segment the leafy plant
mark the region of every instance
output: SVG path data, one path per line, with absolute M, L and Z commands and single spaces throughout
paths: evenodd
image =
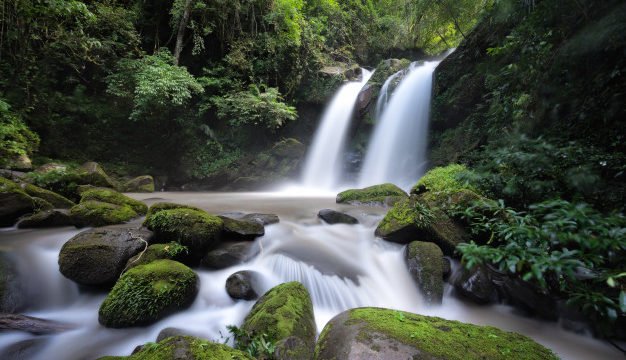
M 0 98 L 0 166 L 6 166 L 12 160 L 21 155 L 31 155 L 38 148 L 40 140 L 38 135 L 30 130 L 20 117 L 10 110 L 10 105 Z
M 233 325 L 229 325 L 227 328 L 229 332 L 234 336 L 235 343 L 234 348 L 248 353 L 251 357 L 259 359 L 270 360 L 274 359 L 274 354 L 276 349 L 274 343 L 267 340 L 267 334 L 252 334 L 241 329 Z

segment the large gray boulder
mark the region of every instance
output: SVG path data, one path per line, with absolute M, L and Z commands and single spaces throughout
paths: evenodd
M 261 274 L 257 272 L 245 270 L 243 271 L 239 271 L 233 274 L 228 277 L 225 284 L 227 292 L 231 298 L 235 299 L 252 300 L 258 298 L 259 286 L 259 281 L 261 278 Z

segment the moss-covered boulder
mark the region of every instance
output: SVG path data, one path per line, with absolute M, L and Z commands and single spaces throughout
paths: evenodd
M 85 163 L 81 165 L 81 169 L 84 173 L 84 183 L 103 187 L 114 188 L 114 189 L 118 187 L 116 181 L 109 176 L 102 167 L 101 165 L 96 162 L 91 161 Z
M 259 299 L 245 319 L 242 328 L 243 332 L 254 336 L 265 334 L 268 341 L 275 343 L 294 336 L 303 342 L 301 359 L 311 359 L 316 337 L 316 325 L 314 319 L 312 303 L 308 292 L 303 285 L 297 282 L 289 282 L 274 287 Z M 244 344 L 250 339 L 237 339 Z
M 387 184 L 376 185 L 360 189 L 352 189 L 344 191 L 338 194 L 336 198 L 336 203 L 363 204 L 384 204 L 389 205 L 407 197 L 408 194 L 394 184 L 386 183 Z
M 74 236 L 63 245 L 59 254 L 59 269 L 64 276 L 82 285 L 111 285 L 117 280 L 124 269 L 129 259 L 143 250 L 151 240 L 153 234 L 149 231 L 130 228 L 100 228 L 84 231 Z
M 34 211 L 35 205 L 32 198 L 27 194 L 13 181 L 0 177 L 0 226 L 10 226 L 14 224 L 20 216 Z
M 74 202 L 61 195 L 56 193 L 31 184 L 21 184 L 22 190 L 32 197 L 37 197 L 45 200 L 54 206 L 54 208 L 68 209 L 76 205 Z
M 151 205 L 146 214 L 146 218 L 143 225 L 147 226 L 152 216 L 161 211 L 165 210 L 176 209 L 180 209 L 184 208 L 187 209 L 191 209 L 199 211 L 204 211 L 199 208 L 187 205 L 173 203 L 165 202 L 158 202 Z
M 94 226 L 94 227 L 118 224 L 124 223 L 139 215 L 128 205 L 118 205 L 97 201 L 84 201 L 70 209 L 70 215 L 74 224 L 78 227 Z
M 357 224 L 359 223 L 357 219 L 347 214 L 330 209 L 323 209 L 318 212 L 318 217 L 328 224 Z
M 134 192 L 149 193 L 154 192 L 155 188 L 154 181 L 153 177 L 149 175 L 144 175 L 131 179 L 122 185 L 123 191 L 128 192 Z
M 189 336 L 174 336 L 163 339 L 157 343 L 148 343 L 143 345 L 140 350 L 129 356 L 108 356 L 99 358 L 98 360 L 254 360 L 249 355 L 239 350 L 234 349 L 224 344 L 215 343 L 207 340 Z
M 265 234 L 264 226 L 259 222 L 251 220 L 235 219 L 224 216 L 220 216 L 223 222 L 223 235 L 225 239 L 236 241 L 241 240 L 246 241 L 250 241 Z
M 172 260 L 157 260 L 150 263 L 133 268 L 122 275 L 102 304 L 99 311 L 99 322 L 106 327 L 120 328 L 150 324 L 172 313 L 190 307 L 198 292 L 199 282 L 197 275 L 187 266 Z
M 248 214 L 246 214 L 240 219 L 251 221 L 255 221 L 260 223 L 263 225 L 268 225 L 277 223 L 281 222 L 278 216 L 274 214 L 252 213 Z
M 420 290 L 424 299 L 427 304 L 441 304 L 443 296 L 443 275 L 444 261 L 443 254 L 440 248 L 434 243 L 414 241 L 409 244 L 405 250 L 405 261 L 411 276 Z
M 525 336 L 487 326 L 480 326 L 393 310 L 377 308 L 359 308 L 346 311 L 336 316 L 326 325 L 319 338 L 315 351 L 315 360 L 346 359 L 431 359 L 472 360 L 513 359 L 538 360 L 559 359 L 552 352 Z
M 221 269 L 236 265 L 247 261 L 256 256 L 260 251 L 259 243 L 246 241 L 244 242 L 229 242 L 220 244 L 218 248 L 208 251 L 201 261 L 201 265 L 210 269 Z
M 34 205 L 34 212 L 37 213 L 42 211 L 46 211 L 51 210 L 55 208 L 51 203 L 44 199 L 37 197 L 32 197 L 32 198 Z
M 17 224 L 18 228 L 35 228 L 56 227 L 69 226 L 74 224 L 68 210 L 60 209 L 51 209 L 38 212 L 35 214 L 20 220 Z
M 123 206 L 128 206 L 133 209 L 136 213 L 142 215 L 147 213 L 148 209 L 147 205 L 142 202 L 129 197 L 112 189 L 106 188 L 92 188 L 81 193 L 81 202 L 92 201 L 98 201 Z
M 129 259 L 125 267 L 126 270 L 130 269 L 134 267 L 152 262 L 156 260 L 165 259 L 174 260 L 179 262 L 186 263 L 188 256 L 188 249 L 184 246 L 176 242 L 172 242 L 164 244 L 155 244 L 151 245 L 143 252 L 136 255 Z
M 205 255 L 207 250 L 215 247 L 219 244 L 224 225 L 223 221 L 219 217 L 211 215 L 201 210 L 197 210 L 188 208 L 173 208 L 175 209 L 162 210 L 155 213 L 146 219 L 145 223 L 147 227 L 155 232 L 157 242 L 168 242 L 175 241 L 185 246 L 189 249 L 190 255 L 199 259 Z

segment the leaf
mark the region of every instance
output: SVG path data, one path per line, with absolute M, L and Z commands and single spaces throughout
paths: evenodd
M 626 291 L 622 290 L 620 293 L 619 298 L 619 303 L 620 309 L 622 313 L 626 313 Z

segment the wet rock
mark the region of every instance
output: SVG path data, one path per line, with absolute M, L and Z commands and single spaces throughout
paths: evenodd
M 112 284 L 117 280 L 124 269 L 129 259 L 143 250 L 152 239 L 152 232 L 143 229 L 123 228 L 99 228 L 85 231 L 76 235 L 63 245 L 59 255 L 59 262 L 60 272 L 66 277 L 80 284 L 96 286 Z
M 97 201 L 122 206 L 129 206 L 135 213 L 142 215 L 147 213 L 148 209 L 147 205 L 140 201 L 131 198 L 123 194 L 112 189 L 104 188 L 90 188 L 81 192 L 81 203 L 89 201 Z
M 318 217 L 325 221 L 326 223 L 331 224 L 357 224 L 359 223 L 357 219 L 347 214 L 343 213 L 330 209 L 323 209 L 318 212 Z
M 497 298 L 496 289 L 491 280 L 488 273 L 484 267 L 480 266 L 477 266 L 470 270 L 469 270 L 462 266 L 454 275 L 451 280 L 452 283 L 456 291 L 463 296 L 479 304 L 486 304 L 494 302 Z
M 68 209 L 76 205 L 74 202 L 61 195 L 51 191 L 42 188 L 31 184 L 20 184 L 21 187 L 29 196 L 41 198 L 45 200 L 54 206 L 54 208 Z
M 154 244 L 149 246 L 146 250 L 141 252 L 129 259 L 124 269 L 126 271 L 131 268 L 149 263 L 156 260 L 166 259 L 180 262 L 189 265 L 191 262 L 188 255 L 188 249 L 184 246 L 176 242 L 171 242 L 164 244 Z
M 69 210 L 55 209 L 50 210 L 42 211 L 21 220 L 17 223 L 18 228 L 35 228 L 54 227 L 69 226 L 74 224 L 69 214 Z
M 522 359 L 558 359 L 552 352 L 529 338 L 515 333 L 503 331 L 493 327 L 481 326 L 414 314 L 395 310 L 376 308 L 358 308 L 343 312 L 327 323 L 318 340 L 315 351 L 315 360 L 346 359 L 452 359 L 461 358 L 470 360 L 501 359 L 505 358 Z M 503 349 L 507 350 L 506 356 L 502 354 Z
M 70 215 L 74 224 L 78 227 L 94 226 L 95 227 L 125 223 L 139 215 L 128 205 L 118 205 L 97 201 L 84 201 L 70 209 Z
M 145 325 L 153 323 L 173 313 L 189 307 L 193 302 L 198 292 L 199 280 L 196 274 L 188 267 L 180 263 L 170 260 L 157 260 L 150 263 L 132 268 L 121 276 L 100 307 L 99 314 L 99 322 L 106 327 L 119 328 Z
M 99 360 L 120 360 L 124 359 L 129 360 L 210 360 L 254 360 L 246 353 L 232 348 L 227 345 L 213 342 L 200 338 L 189 336 L 175 336 L 161 340 L 156 344 L 150 343 L 140 346 L 131 356 L 109 356 L 100 358 Z
M 245 220 L 251 221 L 255 221 L 259 222 L 264 225 L 268 225 L 278 223 L 280 220 L 278 216 L 274 214 L 251 213 L 250 213 L 243 216 L 242 219 Z
M 261 276 L 259 273 L 252 271 L 238 271 L 227 278 L 225 286 L 226 286 L 226 290 L 230 297 L 235 299 L 252 300 L 259 297 L 257 290 L 259 288 L 258 283 Z
M 49 202 L 41 198 L 37 197 L 32 197 L 32 199 L 34 206 L 34 212 L 37 213 L 42 211 L 46 211 L 54 209 L 54 206 Z
M 17 155 L 17 156 L 10 160 L 7 167 L 12 170 L 24 171 L 28 171 L 32 169 L 33 168 L 31 159 L 26 155 L 24 154 L 20 154 L 22 155 Z
M 156 342 L 160 342 L 170 337 L 179 336 L 189 336 L 194 335 L 189 332 L 183 329 L 176 328 L 172 327 L 167 327 L 159 332 L 158 336 L 157 334 Z
M 225 239 L 237 241 L 238 240 L 249 241 L 253 240 L 257 237 L 262 236 L 265 234 L 264 226 L 260 223 L 256 221 L 244 220 L 239 220 L 222 216 L 220 217 L 223 221 L 223 235 Z
M 82 164 L 81 168 L 86 174 L 85 179 L 86 183 L 97 186 L 106 187 L 115 189 L 117 186 L 116 182 L 110 177 L 98 163 L 92 161 Z
M 154 180 L 152 176 L 148 175 L 143 175 L 130 180 L 126 182 L 123 186 L 124 192 L 136 192 L 149 193 L 154 192 L 155 186 Z
M 0 314 L 0 330 L 8 330 L 28 332 L 37 335 L 42 335 L 58 333 L 72 329 L 76 326 L 69 324 L 18 314 Z
M 260 249 L 257 243 L 251 242 L 239 242 L 237 243 L 224 243 L 217 249 L 209 251 L 203 259 L 202 258 L 201 264 L 205 267 L 212 269 L 221 269 L 236 265 L 247 261 L 253 258 L 259 253 Z
M 35 205 L 31 197 L 28 195 L 14 182 L 4 178 L 0 178 L 0 227 L 5 226 L 12 226 L 18 219 L 22 215 L 33 212 L 35 208 Z
M 15 261 L 8 255 L 0 251 L 0 313 L 12 313 L 24 310 L 27 306 L 26 293 L 23 282 L 20 280 Z
M 12 344 L 4 348 L 3 349 L 2 360 L 19 360 L 30 359 L 34 358 L 36 354 L 41 352 L 41 351 L 47 344 L 49 339 L 45 337 L 37 337 L 39 338 L 34 338 L 20 341 Z
M 275 350 L 274 354 L 276 359 L 287 360 L 311 360 L 311 350 L 307 344 L 301 339 L 298 337 L 292 336 L 286 338 L 279 341 L 275 344 Z
M 451 262 L 450 259 L 444 257 L 443 260 L 443 268 L 442 272 L 443 278 L 444 280 L 448 280 L 452 272 Z
M 27 174 L 24 172 L 6 169 L 0 169 L 0 176 L 13 181 L 19 181 Z
M 36 169 L 35 170 L 36 172 L 45 174 L 54 171 L 62 171 L 67 169 L 67 166 L 59 163 L 47 163 L 40 166 Z
M 441 304 L 443 296 L 443 264 L 444 260 L 442 251 L 435 243 L 413 241 L 405 248 L 405 260 L 410 274 L 421 292 L 423 297 L 427 304 Z
M 336 198 L 336 203 L 361 204 L 390 204 L 395 202 L 408 196 L 402 189 L 393 184 L 388 183 L 386 184 L 376 185 L 360 189 L 352 189 L 344 191 L 338 194 Z
M 365 111 L 372 101 L 374 92 L 374 89 L 371 84 L 366 84 L 361 90 L 358 95 L 355 107 L 357 111 L 361 114 Z

